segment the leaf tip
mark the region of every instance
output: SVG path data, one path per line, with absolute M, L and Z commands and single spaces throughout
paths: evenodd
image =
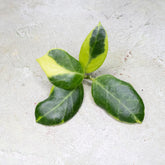
M 36 59 L 36 60 L 40 65 L 41 63 L 41 61 L 43 56 L 41 57 Z
M 137 122 L 135 123 L 142 124 L 144 118 L 144 114 L 142 117 L 138 118 L 136 117 L 135 121 Z
M 142 121 L 138 120 L 136 120 L 136 123 L 141 124 L 142 124 Z
M 42 116 L 40 116 L 36 118 L 36 122 L 39 123 L 40 119 L 41 121 Z
M 101 22 L 99 20 L 98 26 L 102 26 Z
M 39 64 L 39 58 L 38 58 L 36 60 Z

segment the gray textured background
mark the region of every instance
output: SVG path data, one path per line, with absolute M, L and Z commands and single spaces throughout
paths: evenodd
M 165 151 L 165 131 L 164 127 L 165 117 L 165 18 L 165 0 L 159 0 L 84 0 L 0 0 L 0 165 L 140 165 L 164 165 L 165 159 L 164 155 Z M 102 74 L 111 74 L 132 84 L 144 100 L 146 111 L 144 122 L 140 125 L 139 124 L 131 125 L 120 123 L 110 117 L 101 109 L 95 105 L 90 92 L 90 87 L 88 83 L 84 82 L 85 95 L 83 104 L 76 116 L 67 123 L 60 126 L 52 127 L 46 127 L 35 123 L 34 111 L 36 104 L 44 99 L 48 96 L 51 85 L 36 60 L 47 52 L 50 48 L 62 48 L 78 59 L 79 51 L 82 43 L 86 36 L 90 31 L 100 20 L 107 31 L 109 39 L 109 51 L 106 60 L 101 68 L 93 74 L 96 76 Z

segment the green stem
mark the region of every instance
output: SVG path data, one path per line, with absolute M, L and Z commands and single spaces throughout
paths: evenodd
M 86 75 L 85 74 L 84 79 L 89 79 L 89 80 L 93 81 L 95 78 L 90 75 Z

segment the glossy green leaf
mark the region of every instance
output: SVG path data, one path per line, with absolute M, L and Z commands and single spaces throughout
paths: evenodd
M 138 94 L 130 84 L 126 82 L 120 80 L 111 75 L 102 75 L 104 76 L 100 76 L 93 80 L 92 87 L 92 95 L 96 104 L 104 109 L 108 113 L 118 120 L 125 122 L 132 123 L 140 123 L 143 121 L 144 115 L 144 105 L 142 100 Z
M 44 125 L 56 125 L 61 124 L 67 121 L 73 117 L 77 112 L 82 104 L 84 92 L 83 93 L 83 88 L 82 84 L 76 88 L 72 90 L 66 90 L 61 88 L 55 87 L 52 88 L 50 94 L 50 96 L 45 100 L 39 103 L 36 107 L 35 112 L 36 122 L 37 122 Z
M 84 69 L 85 73 L 90 73 L 94 71 L 100 67 L 103 63 L 106 57 L 108 50 L 108 39 L 107 34 L 103 26 L 102 26 L 100 22 L 94 29 L 90 32 L 85 40 L 82 45 L 79 56 L 79 60 L 82 65 Z
M 48 52 L 48 53 L 37 60 L 40 65 L 46 74 L 51 83 L 56 86 L 60 87 L 64 89 L 71 89 L 75 88 L 79 85 L 80 85 L 84 77 L 84 73 L 80 63 L 76 59 L 69 55 L 66 51 L 59 49 L 53 49 L 49 51 Z

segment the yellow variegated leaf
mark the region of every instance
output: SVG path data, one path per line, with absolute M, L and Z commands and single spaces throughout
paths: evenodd
M 90 73 L 94 71 L 100 67 L 103 63 L 106 57 L 108 50 L 108 39 L 107 34 L 103 26 L 102 26 L 100 22 L 88 35 L 82 45 L 79 56 L 79 60 L 84 69 L 85 73 Z
M 64 50 L 58 49 L 53 49 L 49 51 L 48 52 L 48 53 L 37 60 L 41 67 L 44 71 L 51 82 L 53 84 L 56 86 L 66 89 L 71 89 L 75 88 L 79 85 L 80 85 L 83 79 L 84 75 L 83 70 L 80 63 L 66 52 Z

